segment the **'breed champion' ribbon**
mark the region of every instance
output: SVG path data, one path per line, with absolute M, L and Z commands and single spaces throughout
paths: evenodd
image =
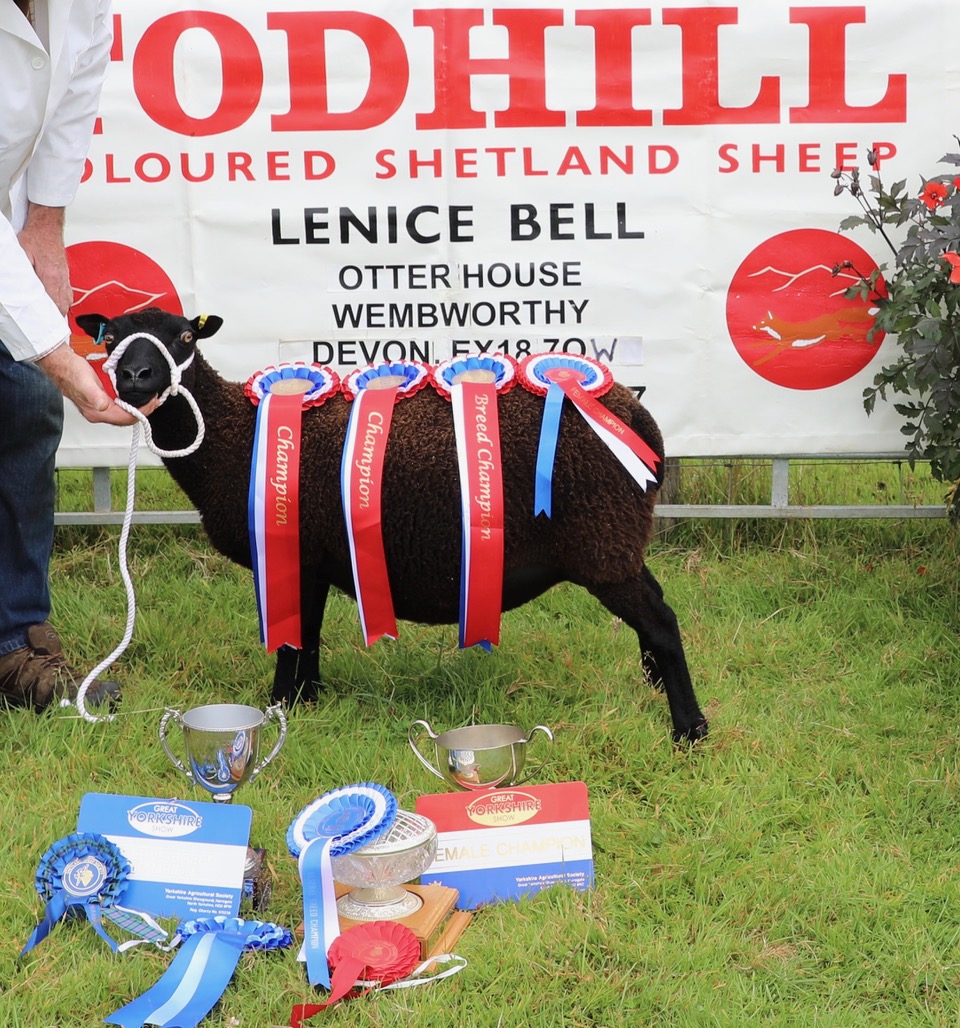
M 233 975 L 243 950 L 265 950 L 290 947 L 293 935 L 286 929 L 270 923 L 218 916 L 183 922 L 176 933 L 184 940 L 163 976 L 147 992 L 104 1019 L 106 1023 L 127 1028 L 140 1028 L 145 1024 L 181 1028 L 194 1028 L 210 1011 L 222 996 Z
M 249 534 L 262 641 L 269 653 L 284 645 L 301 648 L 301 628 L 299 526 L 299 479 L 301 416 L 304 409 L 321 404 L 339 388 L 339 377 L 330 368 L 294 362 L 268 368 L 250 377 L 243 390 L 257 407 L 257 414 L 248 503 Z
M 309 983 L 329 989 L 331 984 L 328 953 L 340 931 L 332 869 L 332 857 L 351 852 L 371 842 L 389 829 L 396 815 L 397 802 L 393 794 L 375 783 L 360 783 L 328 792 L 303 809 L 287 830 L 287 844 L 291 854 L 297 857 L 303 891 L 304 927 L 304 952 Z
M 342 391 L 352 404 L 341 464 L 341 495 L 358 607 L 365 644 L 369 646 L 382 637 L 397 638 L 397 628 L 387 570 L 382 531 L 381 491 L 383 466 L 395 402 L 411 395 L 428 383 L 429 367 L 412 361 L 384 362 L 354 371 L 342 382 Z
M 585 356 L 572 357 L 548 353 L 528 356 L 520 365 L 520 381 L 529 391 L 545 396 L 536 467 L 534 514 L 545 513 L 548 518 L 552 515 L 552 477 L 564 398 L 569 399 L 593 431 L 610 450 L 642 490 L 656 481 L 656 469 L 661 459 L 640 437 L 597 399 L 611 388 L 613 381 L 609 369 L 599 362 Z
M 35 883 L 39 895 L 46 903 L 43 921 L 36 926 L 20 954 L 24 956 L 47 937 L 55 925 L 71 912 L 82 912 L 114 953 L 119 946 L 105 931 L 101 922 L 101 911 L 112 907 L 123 894 L 131 867 L 116 845 L 97 833 L 74 833 L 55 842 L 42 856 L 36 872 Z
M 438 391 L 452 401 L 461 493 L 462 551 L 459 629 L 459 644 L 462 649 L 478 644 L 486 650 L 499 643 L 504 561 L 504 515 L 502 469 L 498 412 L 498 394 L 506 392 L 516 384 L 516 363 L 507 355 L 491 354 L 485 356 L 449 360 L 434 369 L 433 382 Z

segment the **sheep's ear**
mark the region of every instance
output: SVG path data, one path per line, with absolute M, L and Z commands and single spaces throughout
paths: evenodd
M 109 319 L 98 313 L 76 315 L 75 320 L 78 326 L 85 331 L 88 335 L 96 340 L 101 336 L 102 328 Z
M 201 315 L 193 319 L 190 323 L 197 338 L 206 338 L 211 336 L 219 330 L 223 323 L 223 319 L 215 315 Z

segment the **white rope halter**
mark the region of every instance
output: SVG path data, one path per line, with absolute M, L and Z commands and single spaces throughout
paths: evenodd
M 116 391 L 116 370 L 119 360 L 133 341 L 141 338 L 152 341 L 168 363 L 170 371 L 170 384 L 158 397 L 158 407 L 169 397 L 182 394 L 193 411 L 197 426 L 197 436 L 191 444 L 182 450 L 164 450 L 154 445 L 151 427 L 147 418 L 140 410 L 119 399 L 115 401 L 118 406 L 130 413 L 140 422 L 148 448 L 160 458 L 186 456 L 196 451 L 203 441 L 205 428 L 201 412 L 193 396 L 181 383 L 181 376 L 193 361 L 194 351 L 178 366 L 169 351 L 157 337 L 147 332 L 137 332 L 123 338 L 104 363 L 104 369 Z M 128 610 L 125 634 L 117 648 L 88 674 L 78 689 L 75 703 L 79 714 L 87 721 L 93 723 L 114 720 L 115 714 L 100 716 L 89 713 L 85 705 L 85 696 L 92 682 L 124 652 L 132 637 L 136 615 L 135 593 L 128 569 L 126 552 L 135 501 L 135 476 L 140 434 L 134 424 L 128 463 L 127 499 L 119 544 L 119 565 L 126 592 Z M 61 702 L 62 707 L 73 706 L 68 699 Z

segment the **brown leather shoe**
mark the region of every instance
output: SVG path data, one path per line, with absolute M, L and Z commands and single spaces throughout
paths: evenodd
M 31 707 L 38 712 L 63 700 L 74 702 L 83 679 L 65 660 L 60 640 L 54 628 L 47 622 L 27 628 L 28 645 L 0 656 L 0 702 L 15 707 Z M 119 700 L 120 690 L 116 682 L 97 679 L 91 683 L 85 696 L 86 705 L 96 707 Z

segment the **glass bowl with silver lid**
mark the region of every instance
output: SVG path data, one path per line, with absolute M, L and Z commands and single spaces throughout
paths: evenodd
M 397 920 L 416 912 L 422 906 L 422 899 L 402 885 L 420 876 L 433 862 L 437 849 L 437 832 L 432 820 L 414 812 L 398 809 L 393 823 L 387 832 L 369 844 L 349 853 L 332 857 L 332 870 L 335 881 L 353 888 L 337 900 L 338 913 L 355 921 Z

